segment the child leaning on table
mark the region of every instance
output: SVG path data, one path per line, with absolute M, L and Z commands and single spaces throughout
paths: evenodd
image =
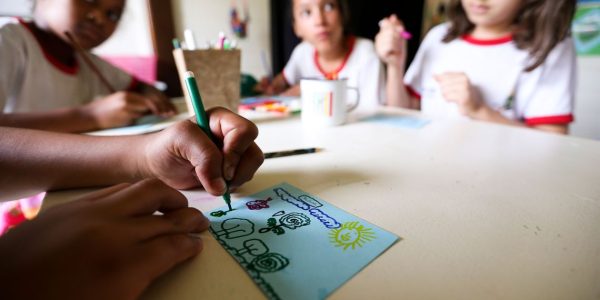
M 409 108 L 419 108 L 426 114 L 441 116 L 463 115 L 469 118 L 519 126 L 528 126 L 542 130 L 566 134 L 573 119 L 574 99 L 576 84 L 576 67 L 574 46 L 570 34 L 570 28 L 577 0 L 538 1 L 534 0 L 450 0 L 448 4 L 448 23 L 437 26 L 428 33 L 408 71 L 404 73 L 406 57 L 406 42 L 397 34 L 403 30 L 402 22 L 393 16 L 381 22 L 381 29 L 376 39 L 377 52 L 387 65 L 387 105 Z
M 263 161 L 263 154 L 254 141 L 258 133 L 255 125 L 239 116 L 224 109 L 213 109 L 208 112 L 213 136 L 223 145 L 222 150 L 192 121 L 182 121 L 161 132 L 149 135 L 122 137 L 97 137 L 0 127 L 0 201 L 8 195 L 28 195 L 47 190 L 104 186 L 126 182 L 88 195 L 78 200 L 43 211 L 36 219 L 23 223 L 0 238 L 0 289 L 3 299 L 137 299 L 152 281 L 178 264 L 195 256 L 202 248 L 202 239 L 188 235 L 206 230 L 210 222 L 197 210 L 189 207 L 186 198 L 175 189 L 187 189 L 200 186 L 215 195 L 222 195 L 226 189 L 225 179 L 235 188 L 251 178 Z M 70 155 L 64 155 L 67 148 Z
M 384 84 L 384 76 L 383 67 L 377 55 L 373 44 L 370 40 L 354 36 L 349 31 L 349 12 L 347 0 L 292 0 L 292 7 L 293 26 L 296 35 L 304 41 L 296 47 L 282 73 L 275 77 L 269 85 L 268 80 L 263 79 L 261 90 L 268 94 L 281 94 L 295 96 L 300 95 L 299 84 L 302 78 L 337 79 L 347 79 L 348 86 L 357 88 L 360 94 L 359 109 L 367 109 L 377 107 L 383 98 Z
M 175 108 L 166 97 L 154 88 L 137 80 L 128 74 L 90 53 L 89 50 L 101 44 L 111 36 L 118 25 L 126 0 L 36 0 L 33 14 L 33 21 L 30 22 L 15 18 L 0 17 L 0 126 L 7 126 L 65 132 L 81 132 L 127 125 L 144 114 L 170 115 L 175 113 Z M 83 55 L 87 56 L 96 66 L 116 92 L 112 93 L 90 66 L 86 64 Z M 82 48 L 85 53 L 78 52 L 67 36 L 67 31 Z
M 143 115 L 151 113 L 165 116 L 174 114 L 175 110 L 167 98 L 154 88 L 138 80 L 87 51 L 103 43 L 115 31 L 125 4 L 124 0 L 36 0 L 33 14 L 34 20 L 30 22 L 15 18 L 0 18 L 0 126 L 7 126 L 65 132 L 81 132 L 127 125 Z M 0 235 L 26 219 L 35 216 L 40 205 L 42 196 L 0 204 Z M 94 64 L 117 92 L 111 93 L 90 66 L 85 63 L 82 55 L 86 55 Z M 78 53 L 64 32 L 68 32 L 85 50 L 86 54 Z

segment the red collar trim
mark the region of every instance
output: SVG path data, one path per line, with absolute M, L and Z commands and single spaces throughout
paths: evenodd
M 69 75 L 76 75 L 79 69 L 79 62 L 75 59 L 74 65 L 68 65 L 63 63 L 55 57 L 45 50 L 41 42 L 33 32 L 32 27 L 31 29 L 31 24 L 26 22 L 22 18 L 17 18 L 20 24 L 26 28 L 32 35 L 37 42 L 46 59 L 55 67 L 59 70 Z
M 462 36 L 462 39 L 467 42 L 476 45 L 485 46 L 489 46 L 498 45 L 506 43 L 513 41 L 513 35 L 511 34 L 507 36 L 495 39 L 479 39 L 472 36 L 472 35 L 467 34 Z
M 339 74 L 343 69 L 346 65 L 354 49 L 355 44 L 356 40 L 356 37 L 352 36 L 348 38 L 348 44 L 349 50 L 340 66 L 335 70 L 331 72 L 326 72 L 322 67 L 319 62 L 319 54 L 315 48 L 314 55 L 314 62 L 318 70 L 323 74 L 326 79 L 331 80 L 335 80 L 339 79 Z

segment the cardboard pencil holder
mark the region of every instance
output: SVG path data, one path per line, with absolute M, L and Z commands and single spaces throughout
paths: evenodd
M 241 54 L 240 50 L 216 50 L 212 49 L 200 50 L 191 50 L 175 49 L 173 53 L 189 114 L 193 116 L 194 112 L 185 82 L 185 73 L 190 70 L 194 73 L 205 108 L 206 109 L 218 106 L 224 107 L 236 113 L 237 113 L 240 102 L 241 60 Z

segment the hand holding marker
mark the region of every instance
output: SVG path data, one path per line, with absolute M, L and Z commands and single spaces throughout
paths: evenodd
M 405 30 L 401 30 L 403 31 L 399 31 L 400 37 L 406 40 L 408 40 L 412 39 L 412 34 L 409 32 Z M 381 29 L 383 22 L 383 20 L 382 19 L 378 24 Z
M 212 133 L 210 129 L 209 121 L 205 111 L 196 81 L 193 72 L 188 71 L 186 74 L 185 82 L 195 113 L 198 125 L 213 142 L 217 144 Z M 231 203 L 231 197 L 229 191 L 229 185 L 227 184 L 225 193 L 223 194 L 223 198 L 228 207 L 230 212 L 232 210 Z

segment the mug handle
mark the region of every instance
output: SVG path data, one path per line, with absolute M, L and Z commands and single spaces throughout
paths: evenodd
M 348 87 L 348 90 L 353 91 L 356 93 L 356 103 L 355 103 L 347 108 L 346 112 L 351 112 L 357 108 L 359 106 L 360 102 L 360 93 L 358 88 L 350 87 Z

